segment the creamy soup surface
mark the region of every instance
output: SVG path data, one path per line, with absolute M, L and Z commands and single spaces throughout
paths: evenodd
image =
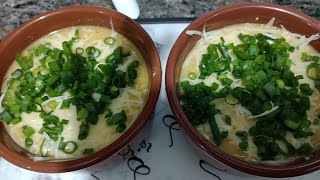
M 320 142 L 320 126 L 314 124 L 320 111 L 320 96 L 319 92 L 314 85 L 314 81 L 309 78 L 306 73 L 306 69 L 310 62 L 302 62 L 301 57 L 302 53 L 304 52 L 310 55 L 320 56 L 320 53 L 318 52 L 304 40 L 298 39 L 298 35 L 291 33 L 284 29 L 277 28 L 267 25 L 246 23 L 244 24 L 240 24 L 228 26 L 224 28 L 207 32 L 198 40 L 187 56 L 181 68 L 180 81 L 189 81 L 191 85 L 194 85 L 203 82 L 209 87 L 213 82 L 219 84 L 218 91 L 224 87 L 218 79 L 217 77 L 217 73 L 214 73 L 202 80 L 202 79 L 195 78 L 194 80 L 190 79 L 190 73 L 195 73 L 198 78 L 200 74 L 199 66 L 202 59 L 202 54 L 207 54 L 207 48 L 209 44 L 217 44 L 221 41 L 220 37 L 223 37 L 226 44 L 234 43 L 235 46 L 241 42 L 238 36 L 241 33 L 247 35 L 253 35 L 261 33 L 273 39 L 283 37 L 291 46 L 298 47 L 291 53 L 289 58 L 292 60 L 291 71 L 296 75 L 302 75 L 304 78 L 299 80 L 299 84 L 304 83 L 308 83 L 313 90 L 313 94 L 309 97 L 310 101 L 310 108 L 307 112 L 307 118 L 312 122 L 310 128 L 314 135 L 306 138 L 295 138 L 289 131 L 284 138 L 296 148 L 298 148 L 304 143 L 310 143 L 311 146 L 315 148 Z M 240 150 L 238 146 L 241 140 L 236 134 L 237 131 L 248 131 L 256 122 L 256 118 L 248 118 L 253 114 L 240 104 L 233 105 L 226 103 L 225 98 L 219 98 L 214 100 L 215 107 L 222 112 L 215 115 L 215 119 L 220 131 L 228 131 L 228 136 L 224 139 L 219 147 L 226 152 L 235 156 L 249 161 L 260 162 L 260 160 L 257 154 L 257 146 L 254 144 L 253 139 L 249 134 L 248 139 L 248 149 L 245 151 Z M 206 138 L 213 142 L 214 140 L 210 125 L 208 122 L 196 126 L 196 129 Z M 234 77 L 231 72 L 227 72 L 227 77 L 233 80 L 230 88 L 240 87 L 244 86 L 241 80 Z M 280 155 L 275 157 L 275 161 L 271 161 L 268 163 L 276 163 L 276 164 L 293 160 L 297 158 L 296 156 L 292 157 L 285 157 Z M 225 115 L 229 116 L 232 120 L 232 124 L 230 125 L 226 123 Z M 229 50 L 232 62 L 236 56 Z M 199 31 L 193 34 L 201 34 Z
M 46 152 L 45 156 L 49 159 L 70 159 L 79 158 L 85 156 L 84 149 L 89 149 L 94 152 L 96 152 L 109 145 L 123 134 L 116 132 L 116 126 L 107 124 L 105 116 L 108 113 L 107 108 L 111 110 L 113 114 L 120 113 L 123 109 L 127 115 L 126 130 L 132 125 L 144 107 L 149 90 L 149 79 L 147 67 L 142 55 L 134 44 L 121 34 L 106 28 L 94 26 L 75 26 L 62 29 L 47 35 L 34 42 L 21 53 L 22 56 L 26 56 L 34 48 L 42 44 L 49 44 L 49 48 L 57 48 L 62 50 L 62 42 L 71 40 L 78 29 L 79 35 L 79 41 L 74 42 L 72 46 L 73 53 L 79 47 L 85 50 L 82 56 L 86 56 L 86 48 L 92 46 L 101 50 L 101 54 L 96 59 L 98 63 L 95 68 L 100 64 L 104 64 L 107 57 L 114 52 L 117 47 L 122 47 L 125 51 L 131 54 L 124 58 L 124 62 L 117 67 L 117 70 L 126 71 L 129 64 L 135 60 L 139 62 L 139 66 L 136 68 L 137 76 L 132 87 L 128 86 L 120 90 L 120 94 L 116 99 L 112 99 L 111 103 L 107 105 L 106 110 L 98 116 L 98 121 L 96 125 L 89 125 L 89 135 L 83 140 L 78 140 L 79 128 L 82 122 L 77 119 L 77 107 L 71 104 L 68 109 L 60 109 L 62 101 L 71 97 L 70 90 L 64 92 L 62 96 L 50 98 L 41 104 L 43 108 L 46 112 L 52 111 L 51 114 L 57 116 L 60 120 L 65 119 L 69 121 L 68 124 L 64 125 L 63 131 L 59 135 L 58 140 L 54 141 L 44 133 L 40 133 L 44 121 L 40 116 L 40 112 L 33 112 L 29 113 L 23 112 L 21 115 L 22 121 L 14 125 L 8 125 L 4 123 L 6 130 L 14 141 L 20 146 L 39 157 L 44 157 L 42 151 Z M 69 154 L 58 149 L 59 145 L 62 140 L 65 142 L 71 141 L 76 143 L 78 147 L 73 153 Z M 22 130 L 24 126 L 28 126 L 34 129 L 35 133 L 31 136 L 33 140 L 32 146 L 26 148 L 25 141 L 25 136 Z M 12 72 L 21 67 L 17 62 L 13 62 L 6 74 L 5 79 L 9 79 Z M 37 68 L 40 64 L 41 57 L 34 58 L 34 64 L 31 70 Z M 111 37 L 116 41 L 111 45 L 104 42 L 107 37 Z M 52 100 L 58 103 L 57 108 L 53 109 L 49 106 Z M 6 80 L 2 85 L 2 92 L 6 91 Z M 98 98 L 93 93 L 91 98 Z M 71 149 L 73 144 L 69 144 Z

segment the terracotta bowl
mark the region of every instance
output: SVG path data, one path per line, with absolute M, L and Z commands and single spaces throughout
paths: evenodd
M 33 42 L 43 36 L 54 31 L 70 26 L 81 25 L 93 25 L 111 28 L 110 22 L 111 18 L 115 30 L 122 34 L 134 43 L 141 52 L 148 66 L 150 82 L 150 90 L 145 107 L 137 119 L 127 131 L 118 139 L 114 143 L 99 151 L 81 159 L 56 162 L 33 162 L 33 156 L 15 144 L 13 140 L 9 137 L 1 122 L 0 125 L 0 156 L 12 163 L 18 166 L 29 170 L 41 172 L 64 172 L 81 169 L 97 163 L 109 157 L 117 152 L 133 139 L 147 122 L 155 106 L 159 95 L 161 83 L 161 66 L 159 56 L 152 40 L 143 28 L 136 22 L 124 15 L 113 10 L 100 7 L 86 6 L 74 6 L 51 11 L 40 15 L 28 21 L 16 29 L 3 40 L 0 45 L 0 85 L 2 83 L 4 76 L 9 66 L 15 58 L 16 53 L 20 52 Z
M 274 16 L 275 20 L 274 26 L 280 27 L 281 24 L 289 31 L 303 35 L 309 36 L 320 32 L 320 23 L 316 20 L 298 11 L 286 7 L 273 4 L 261 3 L 240 3 L 223 7 L 205 14 L 190 24 L 179 36 L 172 49 L 169 56 L 166 68 L 166 89 L 170 105 L 174 115 L 189 139 L 191 139 L 192 144 L 196 144 L 196 149 L 198 149 L 200 154 L 209 157 L 209 160 L 216 161 L 234 169 L 247 173 L 255 175 L 271 177 L 285 177 L 302 175 L 320 169 L 320 149 L 312 154 L 311 158 L 307 160 L 303 158 L 287 164 L 272 166 L 257 164 L 242 160 L 226 153 L 221 150 L 202 136 L 192 125 L 181 108 L 178 90 L 178 82 L 182 64 L 187 55 L 200 37 L 198 36 L 188 36 L 186 33 L 187 30 L 195 30 L 202 31 L 205 26 L 206 31 L 222 28 L 229 25 L 243 23 L 251 23 L 266 24 Z M 320 52 L 320 39 L 319 39 L 310 44 Z

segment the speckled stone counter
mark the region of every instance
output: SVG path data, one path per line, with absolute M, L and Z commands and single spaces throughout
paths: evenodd
M 184 17 L 197 17 L 206 12 L 228 4 L 240 2 L 266 2 L 284 5 L 301 11 L 319 20 L 320 20 L 320 0 L 249 0 L 245 1 L 237 0 L 137 0 L 140 8 L 140 18 L 161 18 Z M 0 40 L 4 38 L 8 33 L 21 24 L 31 18 L 41 13 L 64 6 L 79 5 L 94 5 L 115 9 L 111 0 L 16 0 L 0 0 Z

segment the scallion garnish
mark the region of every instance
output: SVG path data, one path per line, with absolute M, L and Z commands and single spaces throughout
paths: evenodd
M 25 141 L 25 146 L 28 147 L 32 146 L 33 144 L 33 139 L 29 138 L 26 138 Z
M 223 143 L 223 139 L 228 135 L 228 132 L 221 131 L 215 119 L 215 115 L 220 113 L 213 102 L 215 99 L 224 98 L 226 103 L 231 105 L 240 104 L 251 112 L 256 123 L 250 128 L 248 132 L 236 132 L 241 141 L 238 145 L 240 150 L 245 151 L 249 148 L 248 140 L 248 136 L 252 137 L 253 141 L 257 148 L 257 155 L 263 160 L 272 160 L 278 155 L 290 156 L 296 154 L 300 155 L 310 153 L 313 148 L 308 144 L 303 145 L 299 149 L 295 149 L 290 143 L 285 140 L 286 133 L 292 133 L 295 138 L 306 138 L 314 134 L 310 129 L 311 122 L 306 118 L 307 116 L 306 112 L 310 109 L 310 103 L 309 96 L 313 94 L 310 84 L 304 83 L 299 83 L 299 79 L 303 79 L 303 75 L 295 75 L 290 69 L 292 62 L 289 58 L 290 52 L 294 52 L 295 48 L 288 44 L 284 38 L 273 39 L 262 34 L 250 35 L 238 34 L 241 43 L 237 45 L 232 44 L 226 45 L 223 38 L 219 44 L 210 44 L 207 48 L 207 53 L 203 55 L 199 66 L 200 74 L 198 78 L 202 81 L 212 74 L 214 74 L 223 86 L 218 92 L 219 86 L 216 82 L 209 86 L 202 82 L 193 85 L 187 80 L 180 82 L 182 107 L 192 124 L 196 126 L 207 122 L 210 126 L 215 144 L 219 146 Z M 320 90 L 320 70 L 319 57 L 302 53 L 302 61 L 311 61 L 306 70 L 308 77 L 314 80 L 316 88 Z M 233 83 L 231 76 L 241 81 L 242 86 L 238 87 L 232 87 Z M 288 151 L 283 151 L 278 144 L 278 142 L 284 143 Z M 231 126 L 231 118 L 226 115 L 225 122 Z M 235 59 L 231 62 L 230 51 L 235 55 Z
M 41 145 L 40 146 L 40 154 L 42 157 L 46 157 L 50 151 L 50 147 L 49 149 L 50 145 L 50 143 L 45 137 L 42 141 Z
M 112 45 L 117 41 L 112 37 L 108 37 L 104 39 L 104 43 L 108 45 Z
M 86 52 L 89 57 L 90 59 L 90 57 L 95 58 L 99 57 L 101 53 L 102 52 L 98 49 L 92 46 L 91 46 L 87 48 L 86 51 Z
M 188 74 L 188 78 L 192 80 L 196 79 L 197 75 L 193 72 L 192 72 Z
M 52 113 L 56 108 L 65 109 L 69 109 L 71 105 L 76 107 L 77 113 L 77 120 L 82 121 L 79 130 L 78 139 L 81 140 L 87 138 L 91 125 L 97 124 L 99 115 L 106 113 L 106 118 L 110 118 L 111 122 L 110 125 L 114 126 L 116 132 L 121 133 L 125 131 L 127 118 L 125 111 L 113 114 L 108 107 L 112 100 L 116 98 L 120 95 L 122 89 L 128 86 L 134 87 L 134 82 L 138 75 L 137 67 L 139 66 L 139 61 L 133 60 L 127 67 L 127 71 L 121 71 L 117 68 L 126 61 L 130 53 L 121 47 L 116 47 L 112 53 L 107 57 L 105 62 L 101 64 L 97 60 L 103 50 L 90 45 L 85 49 L 78 47 L 74 50 L 73 44 L 80 40 L 79 30 L 76 30 L 74 36 L 71 40 L 62 42 L 62 49 L 54 48 L 48 43 L 42 44 L 30 50 L 28 57 L 17 54 L 16 61 L 21 67 L 12 73 L 2 105 L 5 109 L 0 114 L 0 119 L 9 125 L 13 125 L 22 122 L 21 113 L 39 112 L 40 116 L 43 120 L 42 127 L 39 133 L 46 136 L 43 140 L 40 147 L 40 152 L 41 156 L 47 156 L 50 150 L 50 140 L 58 141 L 64 129 L 64 126 L 68 124 L 69 120 L 59 118 Z M 64 142 L 62 137 L 59 149 L 70 154 L 77 150 L 78 146 L 74 141 Z M 25 143 L 26 147 L 30 147 L 33 143 L 31 136 L 35 133 L 34 129 L 28 126 L 23 126 L 22 131 L 26 138 Z M 116 40 L 112 36 L 102 40 L 109 45 L 114 45 Z M 89 154 L 94 151 L 90 148 L 84 151 L 84 154 Z M 33 63 L 35 59 L 39 59 L 39 66 L 33 67 L 37 63 Z M 70 95 L 67 99 L 59 100 L 60 97 L 64 97 Z M 55 99 L 47 102 L 51 97 L 57 97 L 58 100 Z M 46 112 L 49 108 L 52 112 Z
M 83 154 L 88 155 L 93 153 L 94 151 L 94 149 L 92 148 L 86 148 L 85 150 L 84 148 Z
M 68 142 L 63 143 L 61 147 L 62 151 L 67 154 L 71 154 L 75 152 L 78 148 L 78 144 L 76 142 L 72 141 L 68 141 Z
M 23 134 L 26 135 L 24 136 L 28 138 L 32 136 L 35 132 L 35 130 L 33 128 L 26 125 L 22 127 L 23 131 Z
M 76 53 L 82 55 L 84 53 L 84 49 L 79 47 L 76 48 Z

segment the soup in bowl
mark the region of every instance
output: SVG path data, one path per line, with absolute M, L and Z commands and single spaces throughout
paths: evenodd
M 187 134 L 196 145 L 196 149 L 201 149 L 212 159 L 241 171 L 261 176 L 282 177 L 299 175 L 315 170 L 314 162 L 319 163 L 318 151 L 319 139 L 319 97 L 317 67 L 320 56 L 319 49 L 319 22 L 299 12 L 276 5 L 260 3 L 244 3 L 228 6 L 206 14 L 190 24 L 178 38 L 169 56 L 166 73 L 166 85 L 169 102 L 178 121 Z M 301 28 L 305 24 L 309 24 L 309 28 Z M 290 171 L 297 168 L 301 170 Z
M 1 81 L 2 85 L 1 104 L 0 108 L 2 121 L 0 151 L 2 156 L 14 164 L 31 170 L 43 172 L 61 172 L 74 170 L 94 164 L 110 156 L 118 151 L 134 137 L 147 121 L 156 103 L 160 88 L 161 76 L 161 70 L 159 58 L 154 44 L 142 27 L 129 18 L 112 10 L 96 7 L 78 6 L 58 9 L 39 16 L 27 22 L 10 34 L 1 44 L 0 53 L 5 57 L 1 61 Z

